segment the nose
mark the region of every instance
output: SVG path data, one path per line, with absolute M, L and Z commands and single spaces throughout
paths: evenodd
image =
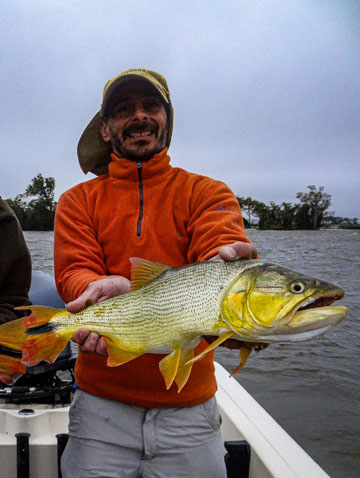
M 141 102 L 137 102 L 134 106 L 134 108 L 133 119 L 139 121 L 144 121 L 148 116 Z

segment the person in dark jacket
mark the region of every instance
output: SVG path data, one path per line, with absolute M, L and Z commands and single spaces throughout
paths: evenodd
M 29 305 L 30 301 L 28 296 L 31 280 L 31 257 L 28 249 L 18 220 L 12 210 L 4 200 L 0 198 L 0 324 L 16 319 L 24 315 L 24 311 L 18 311 L 14 309 L 18 306 L 25 305 Z

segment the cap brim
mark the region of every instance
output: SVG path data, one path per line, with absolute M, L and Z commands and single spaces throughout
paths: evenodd
M 105 142 L 102 137 L 100 130 L 101 118 L 99 111 L 92 119 L 85 129 L 78 142 L 77 153 L 80 166 L 85 174 L 91 172 L 97 176 L 108 173 L 108 164 L 111 160 L 112 146 L 110 142 Z

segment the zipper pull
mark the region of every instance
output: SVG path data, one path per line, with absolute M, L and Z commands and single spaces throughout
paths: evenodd
M 137 162 L 136 166 L 138 169 L 142 168 L 142 162 L 138 161 L 140 162 Z

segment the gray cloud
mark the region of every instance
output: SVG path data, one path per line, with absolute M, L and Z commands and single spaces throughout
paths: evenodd
M 339 215 L 360 217 L 359 169 L 360 131 L 360 39 L 358 3 L 332 0 L 218 2 L 163 1 L 95 1 L 61 2 L 57 0 L 50 2 L 6 1 L 2 3 L 0 38 L 1 75 L 0 80 L 1 153 L 3 170 L 0 193 L 4 197 L 13 197 L 23 191 L 36 173 L 56 177 L 57 195 L 74 184 L 87 179 L 77 166 L 76 145 L 83 128 L 100 106 L 102 89 L 108 78 L 131 66 L 144 66 L 161 72 L 168 78 L 175 109 L 175 128 L 170 154 L 175 165 L 226 181 L 236 194 L 253 197 L 266 202 L 295 202 L 297 191 L 305 191 L 308 184 L 324 185 L 333 198 L 332 208 Z

